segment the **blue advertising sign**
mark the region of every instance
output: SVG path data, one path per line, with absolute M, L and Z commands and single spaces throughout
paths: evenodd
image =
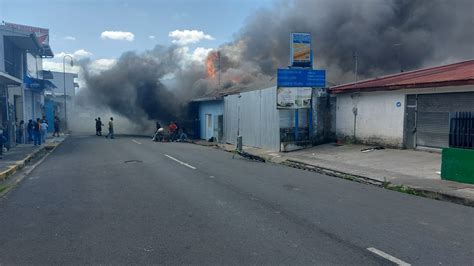
M 326 74 L 325 70 L 300 69 L 278 69 L 277 76 L 277 86 L 280 87 L 326 87 L 326 79 L 325 81 Z
M 311 33 L 291 33 L 290 54 L 290 66 L 308 67 L 312 67 L 312 63 L 311 40 Z

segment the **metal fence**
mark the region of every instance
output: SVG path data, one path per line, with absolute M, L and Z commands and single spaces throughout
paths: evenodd
M 474 112 L 454 112 L 450 114 L 450 127 L 449 142 L 449 146 L 455 148 L 474 149 Z

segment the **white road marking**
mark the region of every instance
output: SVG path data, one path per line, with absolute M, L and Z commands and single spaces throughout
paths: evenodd
M 192 166 L 177 159 L 173 157 L 166 154 L 163 154 L 167 157 L 179 163 L 180 163 L 180 164 L 195 170 L 197 168 L 193 166 Z
M 399 259 L 384 252 L 375 248 L 371 247 L 369 248 L 367 248 L 367 250 L 384 258 L 398 265 L 405 266 L 409 266 L 412 265 Z
M 140 145 L 143 144 L 133 139 L 132 140 L 133 142 Z

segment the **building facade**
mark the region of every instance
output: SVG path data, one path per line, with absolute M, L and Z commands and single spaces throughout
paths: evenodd
M 17 142 L 22 143 L 24 139 L 20 139 L 17 128 L 20 121 L 22 120 L 26 122 L 30 119 L 42 118 L 43 114 L 44 96 L 44 91 L 53 87 L 52 83 L 48 81 L 49 72 L 42 69 L 42 59 L 46 57 L 51 57 L 53 56 L 50 46 L 40 41 L 35 33 L 24 29 L 40 29 L 16 24 L 4 23 L 0 24 L 0 101 L 1 123 L 4 130 L 4 135 L 7 139 L 6 147 L 13 146 Z
M 443 148 L 449 146 L 450 116 L 455 112 L 474 111 L 474 60 L 459 63 L 407 72 L 359 82 L 355 84 L 348 84 L 332 87 L 331 92 L 337 95 L 336 124 L 336 133 L 340 139 L 349 139 L 368 144 L 379 144 L 385 146 L 411 149 L 420 147 L 437 148 Z

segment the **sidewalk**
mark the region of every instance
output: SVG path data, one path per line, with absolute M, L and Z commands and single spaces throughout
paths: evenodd
M 45 143 L 40 146 L 35 146 L 32 144 L 20 144 L 3 153 L 2 159 L 0 159 L 0 184 L 11 175 L 15 173 L 18 170 L 22 168 L 31 160 L 37 155 L 42 152 L 52 149 L 56 146 L 60 144 L 68 135 L 62 135 L 59 137 L 48 137 Z
M 362 145 L 345 145 L 325 144 L 306 149 L 287 153 L 270 151 L 251 147 L 244 147 L 244 151 L 251 154 L 265 159 L 265 161 L 313 171 L 366 183 L 382 186 L 391 189 L 424 196 L 436 199 L 450 201 L 467 205 L 474 206 L 474 185 L 442 180 L 440 176 L 441 158 L 441 153 L 421 151 L 391 149 L 375 150 L 364 152 L 360 150 L 371 147 Z M 213 143 L 220 148 L 229 151 L 235 151 L 235 145 Z M 198 140 L 197 144 L 208 146 L 210 143 Z

